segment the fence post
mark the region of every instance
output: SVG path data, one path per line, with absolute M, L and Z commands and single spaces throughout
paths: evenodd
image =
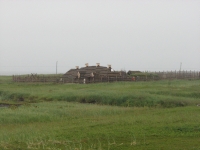
M 200 71 L 199 73 L 199 80 L 200 78 Z
M 193 79 L 195 79 L 195 71 L 193 71 Z
M 176 70 L 175 71 L 175 79 L 177 79 Z

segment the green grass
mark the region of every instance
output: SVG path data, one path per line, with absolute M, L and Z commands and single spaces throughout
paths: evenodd
M 73 102 L 88 103 L 95 103 L 105 105 L 123 106 L 132 107 L 136 106 L 138 107 L 142 107 L 146 106 L 151 107 L 172 107 L 194 105 L 198 104 L 200 99 L 200 80 L 166 80 L 160 81 L 138 82 L 121 82 L 109 83 L 87 84 L 66 84 L 44 83 L 20 83 L 12 82 L 10 77 L 2 77 L 0 80 L 0 101 L 25 101 L 30 102 L 47 101 L 56 100 Z
M 90 104 L 71 103 L 62 101 L 53 102 L 44 102 L 21 106 L 17 108 L 0 108 L 0 149 L 29 149 L 74 149 L 86 149 L 117 149 L 166 149 L 200 149 L 199 141 L 200 139 L 200 108 L 193 106 L 174 108 L 155 108 L 141 107 L 143 108 L 131 107 L 105 106 Z
M 130 150 L 136 149 L 137 150 L 166 150 L 170 149 L 177 150 L 200 150 L 200 107 L 196 107 L 200 102 L 200 80 L 180 80 L 148 82 L 122 82 L 110 83 L 88 84 L 65 84 L 43 83 L 13 83 L 10 76 L 0 77 L 0 104 L 10 104 L 10 107 L 0 107 L 0 149 L 52 149 L 56 150 L 60 149 L 73 150 Z M 15 106 L 15 104 L 23 104 L 20 106 Z

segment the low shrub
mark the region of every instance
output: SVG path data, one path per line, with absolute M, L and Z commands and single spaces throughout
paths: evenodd
M 160 106 L 165 108 L 178 107 L 183 107 L 188 105 L 188 102 L 179 100 L 161 100 L 161 102 L 160 100 L 158 104 L 160 104 Z

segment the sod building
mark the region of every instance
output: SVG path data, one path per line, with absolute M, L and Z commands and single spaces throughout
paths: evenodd
M 78 82 L 79 83 L 84 83 L 101 82 L 106 82 L 117 81 L 121 80 L 121 79 L 126 77 L 126 72 L 120 71 L 113 71 L 110 64 L 108 67 L 102 66 L 101 67 L 99 63 L 96 64 L 96 66 L 89 66 L 87 62 L 85 65 L 85 67 L 79 68 L 79 66 L 76 66 L 76 69 L 71 69 L 63 75 L 64 82 L 74 83 Z

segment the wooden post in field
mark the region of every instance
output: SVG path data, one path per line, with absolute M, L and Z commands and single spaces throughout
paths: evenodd
M 193 71 L 193 79 L 195 79 L 195 71 Z
M 198 76 L 199 78 L 200 80 L 200 71 Z
M 193 79 L 195 79 L 195 71 L 193 71 Z
M 175 71 L 175 79 L 177 79 L 176 70 Z
M 171 69 L 170 78 L 171 80 L 173 78 L 173 74 Z
M 191 79 L 193 79 L 193 71 L 191 71 Z
M 164 70 L 162 74 L 162 79 L 164 79 Z
M 195 71 L 192 71 L 192 76 L 193 80 L 195 75 L 194 72 Z
M 192 78 L 191 75 L 191 69 L 189 74 L 190 80 Z

